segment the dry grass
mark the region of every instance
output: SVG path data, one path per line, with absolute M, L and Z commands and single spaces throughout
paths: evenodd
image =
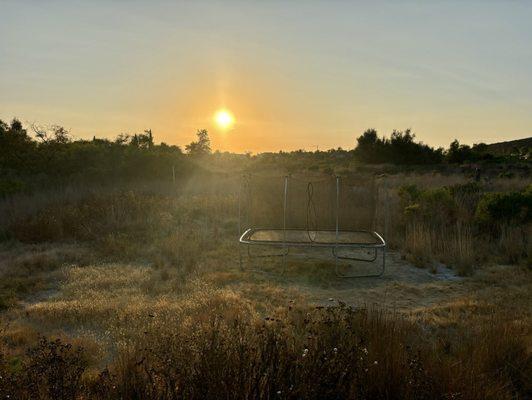
M 236 398 L 398 398 L 411 399 L 446 398 L 450 395 L 466 399 L 501 399 L 527 396 L 531 389 L 526 379 L 532 368 L 531 358 L 519 337 L 521 330 L 497 320 L 487 324 L 472 326 L 458 335 L 437 333 L 429 336 L 418 326 L 395 315 L 376 311 L 354 310 L 345 307 L 312 309 L 296 305 L 260 320 L 254 312 L 232 296 L 224 294 L 190 306 L 186 315 L 176 309 L 177 318 L 169 320 L 170 315 L 155 313 L 137 334 L 118 342 L 118 353 L 114 363 L 100 374 L 86 373 L 89 362 L 78 347 L 42 340 L 26 354 L 20 372 L 12 372 L 4 362 L 0 390 L 5 394 L 29 398 L 38 393 L 40 398 L 155 398 L 162 399 L 231 397 Z
M 475 255 L 473 238 L 471 228 L 460 223 L 457 223 L 449 227 L 437 229 L 433 226 L 425 224 L 421 222 L 414 222 L 406 226 L 404 248 L 408 253 L 408 258 L 415 266 L 433 268 L 435 261 L 440 261 L 447 265 L 452 267 L 461 275 L 471 275 L 476 261 Z
M 83 263 L 89 261 L 91 257 L 86 249 L 79 246 L 67 245 L 40 245 L 10 248 L 9 245 L 0 250 L 0 273 L 3 277 L 0 281 L 0 309 L 5 309 L 15 306 L 17 302 L 36 293 L 53 289 L 61 278 L 60 266 L 75 263 Z
M 441 260 L 463 274 L 475 274 L 471 279 L 439 285 L 427 279 L 425 284 L 367 281 L 355 284 L 335 282 L 330 263 L 290 261 L 286 279 L 240 271 L 235 243 L 237 202 L 232 189 L 219 182 L 214 186 L 187 188 L 187 194 L 177 196 L 154 192 L 92 192 L 87 198 L 67 197 L 29 213 L 15 212 L 9 222 L 8 237 L 36 244 L 5 243 L 0 256 L 0 272 L 4 278 L 0 292 L 6 308 L 2 314 L 0 395 L 21 398 L 242 398 L 439 398 L 484 399 L 526 398 L 532 391 L 525 377 L 531 373 L 530 332 L 530 271 L 524 268 L 474 269 L 483 261 L 477 254 L 487 245 L 478 239 L 467 222 L 448 223 L 440 213 L 438 225 L 417 219 L 406 225 L 394 186 L 380 192 L 378 204 L 387 198 L 388 210 L 362 206 L 357 213 L 377 213 L 376 228 L 387 229 L 393 244 L 403 248 L 419 266 L 430 266 Z M 351 309 L 346 306 L 314 308 L 308 304 L 309 293 L 336 297 L 362 288 L 368 299 L 382 300 L 388 293 L 399 304 L 412 291 L 416 298 L 434 297 L 416 309 L 411 301 L 398 313 L 380 309 Z M 504 262 L 518 262 L 530 254 L 530 241 L 526 239 L 526 228 L 506 227 L 493 244 Z M 434 186 L 434 176 L 407 178 Z M 462 182 L 462 178 L 436 176 L 446 184 Z M 467 215 L 467 201 L 457 212 Z
M 43 302 L 36 303 L 26 308 L 26 315 L 41 326 L 51 325 L 52 328 L 74 326 L 84 329 L 102 330 L 111 335 L 119 335 L 130 336 L 136 333 L 156 315 L 171 324 L 183 319 L 183 313 L 203 313 L 214 312 L 223 313 L 224 307 L 230 307 L 235 301 L 243 307 L 242 299 L 231 290 L 215 288 L 201 280 L 190 280 L 184 283 L 178 273 L 165 275 L 153 268 L 135 265 L 111 265 L 107 264 L 80 268 L 74 266 L 65 272 L 66 279 L 58 296 Z
M 411 322 L 397 314 L 375 310 L 351 310 L 345 307 L 313 309 L 305 305 L 305 299 L 293 289 L 287 291 L 267 278 L 250 276 L 233 268 L 222 271 L 204 269 L 202 275 L 176 286 L 180 274 L 160 274 L 163 269 L 139 264 L 101 264 L 63 267 L 63 280 L 56 295 L 27 305 L 23 313 L 24 324 L 17 323 L 3 333 L 3 347 L 6 361 L 17 359 L 21 366 L 16 374 L 8 368 L 3 374 L 24 385 L 19 388 L 4 383 L 3 392 L 29 398 L 38 392 L 41 398 L 215 398 L 229 396 L 233 398 L 337 398 L 390 398 L 389 393 L 397 394 L 398 398 L 445 398 L 452 393 L 465 399 L 526 397 L 530 390 L 526 378 L 532 364 L 525 340 L 530 333 L 526 312 L 530 299 L 530 279 L 527 270 L 496 269 L 467 284 L 466 293 L 476 288 L 478 295 L 420 311 Z M 62 385 L 61 394 L 49 382 L 19 374 L 37 369 L 42 374 L 65 374 L 65 382 L 79 382 L 76 390 L 71 384 Z M 67 348 L 60 347 L 71 340 L 63 335 L 61 344 L 39 340 L 40 335 L 32 326 L 56 336 L 56 332 L 68 332 L 79 339 Z M 493 298 L 516 308 L 494 309 Z M 5 350 L 9 349 L 30 348 L 29 354 Z M 65 366 L 80 371 L 79 375 L 68 375 Z M 521 292 L 519 304 L 510 299 Z M 39 383 L 28 387 L 28 379 Z
M 471 181 L 471 177 L 458 173 L 443 174 L 438 172 L 432 172 L 430 173 L 417 173 L 405 174 L 401 173 L 390 175 L 385 177 L 386 183 L 389 188 L 398 188 L 405 185 L 416 185 L 425 188 L 436 188 L 444 186 L 450 186 L 466 184 Z M 489 191 L 518 191 L 523 189 L 530 184 L 530 181 L 521 177 L 505 178 L 498 178 L 483 179 L 481 183 L 486 185 Z
M 531 246 L 530 241 L 532 230 L 532 225 L 524 227 L 518 226 L 511 226 L 504 224 L 501 230 L 501 235 L 497 244 L 500 250 L 498 252 L 501 256 L 500 262 L 505 263 L 516 263 L 524 257 L 530 257 L 529 247 Z

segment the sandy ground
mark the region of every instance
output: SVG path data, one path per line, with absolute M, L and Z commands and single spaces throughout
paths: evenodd
M 331 275 L 329 281 L 324 285 L 322 280 L 320 286 L 306 283 L 298 283 L 298 279 L 293 279 L 293 274 L 286 279 L 291 287 L 295 286 L 305 294 L 309 301 L 316 304 L 325 305 L 339 301 L 355 307 L 375 305 L 401 311 L 411 311 L 428 307 L 463 296 L 467 293 L 471 278 L 463 278 L 454 274 L 453 270 L 439 264 L 435 274 L 426 269 L 418 268 L 401 259 L 400 254 L 393 252 L 388 252 L 386 259 L 386 266 L 385 273 L 380 277 L 358 278 L 339 278 Z M 361 271 L 371 272 L 371 269 L 362 264 L 351 263 L 350 271 L 354 272 Z M 324 267 L 333 268 L 331 263 Z M 373 271 L 377 271 L 379 267 L 373 267 Z
M 354 307 L 376 307 L 398 312 L 417 318 L 429 319 L 439 324 L 453 324 L 464 318 L 490 315 L 496 308 L 525 322 L 531 320 L 532 288 L 532 275 L 525 267 L 512 265 L 502 265 L 480 266 L 471 277 L 459 277 L 451 269 L 439 264 L 434 272 L 424 268 L 417 268 L 401 258 L 400 253 L 388 251 L 386 261 L 386 269 L 384 275 L 380 277 L 347 279 L 336 277 L 331 255 L 325 252 L 318 252 L 312 255 L 314 259 L 309 261 L 308 254 L 303 253 L 288 259 L 285 278 L 281 279 L 269 279 L 288 292 L 298 292 L 308 301 L 317 305 L 333 305 L 340 301 Z M 368 264 L 351 262 L 351 272 L 374 272 L 379 270 L 378 266 L 368 267 Z
M 389 252 L 387 256 L 386 271 L 382 277 L 349 279 L 333 278 L 331 273 L 327 284 L 315 284 L 288 278 L 287 286 L 302 292 L 308 301 L 317 305 L 333 305 L 340 301 L 354 307 L 376 307 L 398 312 L 412 317 L 431 321 L 439 325 L 452 325 L 465 319 L 490 317 L 497 310 L 517 322 L 527 324 L 532 323 L 532 274 L 525 267 L 512 265 L 502 265 L 482 266 L 470 277 L 461 277 L 454 274 L 453 270 L 438 264 L 436 273 L 432 273 L 428 269 L 418 268 L 403 260 L 397 252 Z M 361 267 L 353 264 L 354 268 Z

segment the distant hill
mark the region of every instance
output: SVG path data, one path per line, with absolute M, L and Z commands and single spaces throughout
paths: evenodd
M 526 153 L 530 154 L 532 147 L 532 137 L 522 139 L 488 144 L 486 148 L 485 147 L 485 152 L 500 156 L 514 154 L 519 151 L 521 154 Z

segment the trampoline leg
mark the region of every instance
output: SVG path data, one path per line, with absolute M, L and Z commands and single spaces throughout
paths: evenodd
M 240 242 L 238 242 L 238 246 L 239 260 L 239 267 L 242 272 L 244 270 L 243 266 L 242 253 L 241 246 L 242 246 Z
M 383 275 L 385 271 L 386 248 L 384 246 L 382 249 L 382 267 L 380 271 L 380 272 L 374 274 L 356 275 L 347 274 L 343 274 L 339 271 L 339 267 L 338 260 L 341 257 L 338 257 L 336 253 L 335 248 L 333 249 L 333 253 L 335 257 L 335 271 L 337 276 L 343 278 L 356 278 L 375 277 L 379 277 Z
M 384 248 L 382 250 L 383 254 L 382 269 L 380 274 L 379 276 L 383 275 L 385 271 L 386 259 L 386 247 L 382 247 Z
M 377 249 L 373 249 L 373 255 L 370 259 L 364 258 L 353 257 L 345 256 L 341 256 L 337 254 L 336 248 L 332 248 L 332 251 L 333 255 L 339 259 L 345 260 L 349 260 L 365 262 L 374 262 L 377 258 Z
M 249 267 L 252 272 L 255 268 L 254 259 L 255 257 L 252 256 L 250 248 L 252 247 L 249 244 L 245 246 L 247 246 L 248 262 Z
M 332 251 L 333 255 L 335 259 L 335 272 L 337 276 L 340 276 L 339 269 L 339 267 L 338 256 L 336 252 L 336 248 L 334 247 Z
M 282 257 L 282 266 L 281 277 L 285 273 L 286 265 L 286 260 L 289 253 L 289 247 L 284 245 L 282 253 L 274 253 L 258 255 L 253 255 L 251 251 L 251 247 L 248 243 L 247 247 L 247 251 L 249 263 L 251 268 L 249 269 L 252 271 L 262 273 L 267 273 L 267 272 L 257 267 L 253 264 L 253 260 L 256 259 L 265 258 Z

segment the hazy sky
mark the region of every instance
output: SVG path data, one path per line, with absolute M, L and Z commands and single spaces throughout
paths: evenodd
M 395 129 L 412 128 L 418 138 L 431 145 L 446 146 L 454 137 L 466 143 L 498 141 L 532 136 L 532 1 L 513 2 L 421 1 L 361 2 L 333 1 L 188 1 L 0 1 L 0 119 L 8 120 L 16 116 L 24 122 L 64 125 L 78 138 L 139 132 L 151 127 L 157 141 L 183 145 L 194 139 L 196 129 L 208 128 L 215 148 L 223 150 L 252 151 L 353 147 L 357 136 L 369 127 L 387 135 Z M 216 110 L 223 107 L 232 111 L 237 122 L 229 132 L 218 130 L 211 119 Z

